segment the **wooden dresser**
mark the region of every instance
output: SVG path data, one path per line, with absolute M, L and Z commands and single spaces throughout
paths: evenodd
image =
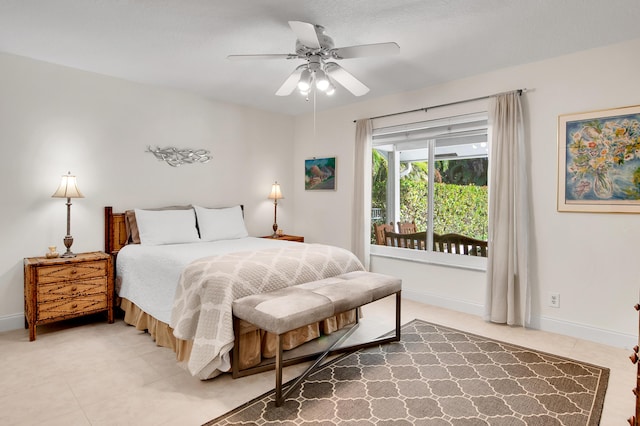
M 79 253 L 74 258 L 57 258 L 33 257 L 24 259 L 25 328 L 29 328 L 29 338 L 32 342 L 36 337 L 36 326 L 39 325 L 99 312 L 106 311 L 108 322 L 113 323 L 113 305 L 114 293 L 112 257 L 102 252 Z
M 629 357 L 632 363 L 636 365 L 636 386 L 631 390 L 635 396 L 635 410 L 634 414 L 627 420 L 631 426 L 640 426 L 640 353 L 639 355 L 640 347 L 640 338 L 639 336 L 638 345 L 634 346 L 632 355 Z M 640 303 L 634 305 L 634 309 L 640 313 Z M 639 318 L 639 333 L 640 331 L 640 316 Z

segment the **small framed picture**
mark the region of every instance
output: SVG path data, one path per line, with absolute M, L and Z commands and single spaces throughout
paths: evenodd
M 558 123 L 558 212 L 591 212 L 640 213 L 640 105 L 599 111 L 560 115 Z
M 315 158 L 305 160 L 305 190 L 336 190 L 336 157 Z

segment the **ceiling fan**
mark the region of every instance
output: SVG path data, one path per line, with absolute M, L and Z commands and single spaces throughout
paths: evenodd
M 253 59 L 304 59 L 306 63 L 297 67 L 289 76 L 275 94 L 281 96 L 289 96 L 297 87 L 303 95 L 307 95 L 313 87 L 329 95 L 333 94 L 335 90 L 334 82 L 337 82 L 356 96 L 361 96 L 370 91 L 368 87 L 334 61 L 344 59 L 395 54 L 401 48 L 394 42 L 359 45 L 335 48 L 332 38 L 325 34 L 323 26 L 298 21 L 289 21 L 289 25 L 297 37 L 295 53 L 285 54 L 267 54 L 229 55 L 228 59 L 232 60 Z

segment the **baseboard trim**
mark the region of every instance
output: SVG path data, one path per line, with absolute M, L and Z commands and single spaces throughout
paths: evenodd
M 15 314 L 3 316 L 0 317 L 0 332 L 9 331 L 20 329 L 24 327 L 24 314 L 20 313 L 21 314 Z
M 532 316 L 530 326 L 532 328 L 564 335 L 607 345 L 626 349 L 630 349 L 638 344 L 638 336 L 599 328 L 582 324 L 540 316 Z
M 599 328 L 582 324 L 540 316 L 533 316 L 528 327 L 533 329 L 540 330 L 594 342 L 620 348 L 630 349 L 638 344 L 638 336 Z M 454 299 L 446 298 L 438 295 L 407 290 L 403 290 L 403 296 L 408 299 L 427 304 L 483 317 L 484 315 L 484 306 L 480 304 Z
M 452 310 L 479 316 L 483 317 L 484 311 L 483 305 L 457 299 L 446 298 L 435 294 L 402 289 L 402 295 L 408 299 L 419 302 Z

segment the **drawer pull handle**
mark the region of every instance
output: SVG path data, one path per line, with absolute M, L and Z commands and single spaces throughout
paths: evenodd
M 70 307 L 73 309 L 77 308 L 79 306 L 75 303 Z
M 76 292 L 77 290 L 77 286 L 73 286 L 71 289 L 72 292 Z
M 77 273 L 78 272 L 74 269 L 72 269 L 70 273 L 72 274 L 72 275 Z

